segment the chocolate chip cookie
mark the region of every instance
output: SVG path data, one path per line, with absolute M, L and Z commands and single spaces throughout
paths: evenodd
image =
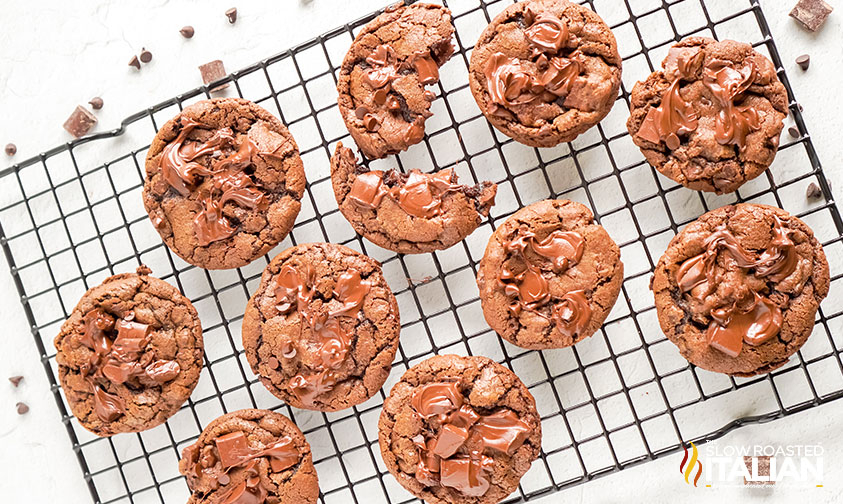
M 730 40 L 718 41 L 702 37 L 692 37 L 675 44 L 662 64 L 663 69 L 652 73 L 646 80 L 635 85 L 631 94 L 631 114 L 626 125 L 634 142 L 641 150 L 648 162 L 664 175 L 688 188 L 721 194 L 735 191 L 743 184 L 764 172 L 774 159 L 787 110 L 787 92 L 777 77 L 774 65 L 750 45 Z
M 725 207 L 706 213 L 675 236 L 656 268 L 652 287 L 659 319 L 663 331 L 690 362 L 704 369 L 736 376 L 749 376 L 768 372 L 784 364 L 805 342 L 812 332 L 817 309 L 829 290 L 829 267 L 821 245 L 805 223 L 783 210 L 766 205 L 741 204 Z
M 516 489 L 520 480 L 541 452 L 541 423 L 533 396 L 513 372 L 488 358 L 442 355 L 430 358 L 410 368 L 393 388 L 385 401 L 379 422 L 379 442 L 384 461 L 388 469 L 403 487 L 429 504 L 489 504 L 501 501 Z
M 449 248 L 473 232 L 490 211 L 497 191 L 497 184 L 483 181 L 473 186 L 460 185 L 453 169 L 449 168 L 430 174 L 415 170 L 405 174 L 393 169 L 386 171 L 370 170 L 358 163 L 353 151 L 339 143 L 331 160 L 331 177 L 335 196 L 341 212 L 357 232 L 380 247 L 406 254 L 422 253 Z
M 137 273 L 124 273 L 107 278 L 102 284 L 87 291 L 62 326 L 55 340 L 59 378 L 69 407 L 82 426 L 100 436 L 109 436 L 119 433 L 143 431 L 158 426 L 174 414 L 189 397 L 199 378 L 203 363 L 203 345 L 202 332 L 197 312 L 190 302 L 173 286 L 149 275 L 150 270 L 142 266 Z
M 254 103 L 236 97 L 202 101 L 187 107 L 159 130 L 147 154 L 143 201 L 152 222 L 169 248 L 187 262 L 206 269 L 228 269 L 243 266 L 267 252 L 284 238 L 293 228 L 305 187 L 305 174 L 296 143 L 282 122 Z
M 426 119 L 432 115 L 429 109 L 435 95 L 424 87 L 438 82 L 440 68 L 451 56 L 454 50 L 452 39 L 454 31 L 450 10 L 439 5 L 417 3 L 412 5 L 389 8 L 365 26 L 357 35 L 343 61 L 337 86 L 339 108 L 348 130 L 359 148 L 370 159 L 380 158 L 405 150 L 423 139 Z
M 570 346 L 591 335 L 600 328 L 617 299 L 623 278 L 623 264 L 620 260 L 620 249 L 602 227 L 594 223 L 591 211 L 581 204 L 566 200 L 545 200 L 527 206 L 509 217 L 493 234 L 478 268 L 477 279 L 484 316 L 491 328 L 508 341 L 523 348 L 538 349 L 558 348 Z
M 397 302 L 385 280 L 378 262 L 345 246 L 327 243 L 311 243 L 290 248 L 275 257 L 264 271 L 259 287 L 248 302 L 242 327 L 243 343 L 249 364 L 268 390 L 291 406 L 323 411 L 337 411 L 365 402 L 382 387 L 389 373 L 399 342 L 400 323 Z
M 196 442 L 184 448 L 178 469 L 186 477 L 188 486 L 192 493 L 189 504 L 229 503 L 234 504 L 266 503 L 289 504 L 312 504 L 317 502 L 319 493 L 317 476 L 313 463 L 311 449 L 303 434 L 293 422 L 281 414 L 261 409 L 245 409 L 223 415 L 210 423 L 203 431 Z
M 483 114 L 497 129 L 521 143 L 536 147 L 549 147 L 572 140 L 602 120 L 612 108 L 620 87 L 622 62 L 613 33 L 598 15 L 585 7 L 563 0 L 526 0 L 510 6 L 501 12 L 482 33 L 472 52 L 469 75 L 471 91 Z

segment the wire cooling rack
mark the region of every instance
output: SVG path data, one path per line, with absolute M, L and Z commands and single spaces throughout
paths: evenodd
M 453 165 L 463 181 L 493 180 L 499 184 L 498 202 L 488 220 L 460 245 L 432 254 L 399 257 L 358 237 L 337 210 L 329 179 L 329 157 L 337 140 L 351 143 L 336 107 L 335 76 L 354 35 L 375 13 L 228 76 L 226 95 L 249 98 L 281 117 L 299 142 L 309 182 L 299 219 L 290 237 L 267 257 L 239 270 L 207 271 L 187 265 L 167 250 L 147 218 L 140 197 L 145 154 L 156 129 L 185 105 L 209 96 L 211 86 L 194 89 L 127 118 L 118 129 L 68 143 L 0 172 L 0 241 L 75 452 L 95 502 L 186 502 L 188 490 L 176 467 L 181 449 L 195 440 L 204 425 L 222 413 L 246 407 L 274 408 L 292 417 L 311 441 L 324 503 L 402 503 L 414 501 L 384 469 L 377 444 L 377 421 L 384 395 L 408 367 L 433 353 L 483 354 L 513 368 L 536 397 L 544 428 L 543 451 L 508 502 L 523 502 L 680 450 L 683 442 L 712 440 L 742 425 L 772 420 L 843 397 L 843 315 L 840 302 L 826 302 L 818 315 L 814 336 L 786 366 L 766 376 L 738 380 L 692 368 L 660 331 L 648 285 L 654 264 L 678 229 L 706 211 L 738 200 L 774 204 L 802 217 L 823 241 L 833 270 L 830 300 L 839 299 L 843 288 L 843 225 L 758 1 L 590 0 L 584 3 L 603 16 L 616 35 L 624 60 L 622 93 L 607 119 L 572 142 L 552 149 L 530 149 L 498 134 L 480 115 L 468 89 L 467 70 L 471 46 L 490 19 L 512 1 L 447 0 L 456 24 L 457 53 L 442 69 L 425 141 L 396 157 L 371 163 L 373 167 L 436 169 Z M 290 409 L 268 393 L 249 370 L 241 346 L 240 321 L 247 300 L 270 256 L 293 244 L 313 241 L 341 242 L 379 259 L 399 302 L 403 324 L 400 351 L 387 384 L 373 399 L 352 409 L 330 414 Z M 654 172 L 625 132 L 630 87 L 658 67 L 671 42 L 693 34 L 748 41 L 773 60 L 790 95 L 790 118 L 802 136 L 796 139 L 784 138 L 772 169 L 734 194 L 719 196 L 688 191 Z M 103 439 L 91 435 L 70 415 L 56 378 L 53 337 L 83 292 L 111 274 L 134 270 L 142 262 L 152 267 L 154 274 L 178 286 L 197 306 L 204 328 L 206 351 L 205 370 L 189 402 L 166 424 L 146 432 Z M 588 204 L 621 247 L 626 273 L 622 294 L 601 331 L 573 348 L 554 351 L 525 351 L 505 343 L 485 325 L 474 283 L 477 263 L 496 224 L 522 206 L 549 197 L 569 198 Z M 807 202 L 803 193 L 811 180 L 822 188 L 823 201 Z

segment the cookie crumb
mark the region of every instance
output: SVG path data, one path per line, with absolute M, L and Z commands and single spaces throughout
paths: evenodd
M 150 275 L 152 272 L 151 268 L 144 264 L 142 264 L 136 269 L 136 273 L 143 276 Z

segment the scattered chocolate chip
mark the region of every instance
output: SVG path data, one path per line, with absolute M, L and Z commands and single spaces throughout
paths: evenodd
M 98 110 L 102 108 L 103 106 L 103 101 L 101 97 L 94 97 L 88 102 L 94 110 Z
M 23 379 L 23 376 L 13 376 L 9 378 L 9 380 L 12 384 L 14 387 L 18 387 L 20 383 Z
M 230 482 L 230 478 L 227 474 L 223 473 L 222 472 L 217 478 L 218 483 L 222 485 L 226 485 Z
M 152 53 L 144 48 L 142 48 L 140 55 L 140 61 L 144 63 L 149 63 L 152 59 Z
M 801 103 L 797 103 L 797 107 L 800 112 L 803 112 L 804 110 L 803 105 L 802 107 Z
M 228 19 L 231 24 L 235 23 L 237 19 L 237 9 L 233 7 L 233 8 L 228 9 L 225 13 Z
M 129 66 L 132 66 L 139 70 L 141 67 L 140 61 L 136 55 L 134 56 L 133 56 L 129 63 Z
M 811 182 L 808 186 L 806 192 L 806 197 L 809 199 L 819 199 L 822 195 L 822 191 L 820 187 L 815 182 Z
M 18 402 L 16 405 L 18 415 L 23 415 L 29 412 L 29 406 L 26 404 L 22 402 Z
M 790 12 L 789 15 L 798 21 L 805 28 L 813 32 L 817 31 L 824 23 L 833 9 L 829 4 L 822 0 L 799 0 L 798 2 Z
M 194 28 L 193 27 L 188 25 L 180 29 L 180 33 L 184 38 L 188 38 L 189 39 L 193 37 L 195 32 Z
M 77 138 L 85 135 L 96 124 L 97 120 L 95 116 L 88 110 L 81 106 L 77 106 L 73 112 L 63 125 L 64 129 Z
M 810 56 L 807 54 L 803 54 L 796 58 L 796 62 L 803 71 L 807 70 L 809 68 L 810 62 Z
M 217 80 L 224 78 L 227 75 L 222 60 L 215 60 L 199 66 L 203 81 L 206 85 Z M 227 88 L 229 84 L 225 83 L 212 89 L 211 91 L 218 91 Z
M 369 113 L 364 116 L 362 120 L 364 126 L 368 131 L 373 132 L 377 132 L 380 128 L 380 122 L 377 117 Z
M 7 156 L 12 156 L 16 154 L 17 150 L 16 145 L 12 143 L 8 143 L 5 147 L 5 152 Z
M 800 135 L 798 128 L 796 126 L 792 126 L 788 128 L 788 132 L 790 136 L 794 138 L 798 138 Z

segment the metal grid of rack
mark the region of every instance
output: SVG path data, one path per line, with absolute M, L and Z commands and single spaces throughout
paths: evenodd
M 335 80 L 344 54 L 359 28 L 374 17 L 374 13 L 229 75 L 227 95 L 249 98 L 281 117 L 299 142 L 309 182 L 301 213 L 290 237 L 265 258 L 235 271 L 205 271 L 184 263 L 163 245 L 143 210 L 140 195 L 146 149 L 157 128 L 186 105 L 209 96 L 216 83 L 185 93 L 126 118 L 120 128 L 74 141 L 0 172 L 0 241 L 75 452 L 95 502 L 185 502 L 189 493 L 176 468 L 181 449 L 195 440 L 204 425 L 222 413 L 246 407 L 273 408 L 293 418 L 309 438 L 320 480 L 320 502 L 404 503 L 414 501 L 384 469 L 377 444 L 377 420 L 384 395 L 408 367 L 435 352 L 489 355 L 517 372 L 536 398 L 544 427 L 543 451 L 508 502 L 523 502 L 680 450 L 683 442 L 712 440 L 744 424 L 767 421 L 843 397 L 843 310 L 827 302 L 818 314 L 815 335 L 785 367 L 758 378 L 734 379 L 696 369 L 684 361 L 660 332 L 648 286 L 653 266 L 676 230 L 710 209 L 738 201 L 764 202 L 790 210 L 814 228 L 832 262 L 832 298 L 843 286 L 843 226 L 758 0 L 727 2 L 695 0 L 589 0 L 581 2 L 601 14 L 616 34 L 624 61 L 623 87 L 615 107 L 606 120 L 571 143 L 551 149 L 526 148 L 497 133 L 478 112 L 466 81 L 471 45 L 485 25 L 512 0 L 442 0 L 454 13 L 457 53 L 443 68 L 424 142 L 394 158 L 370 163 L 374 167 L 438 169 L 453 165 L 463 181 L 491 180 L 499 184 L 499 196 L 490 218 L 463 243 L 434 254 L 402 256 L 380 249 L 356 235 L 339 213 L 330 187 L 328 160 L 338 140 L 351 144 L 336 108 Z M 265 391 L 246 364 L 238 330 L 244 307 L 270 257 L 294 243 L 328 241 L 346 244 L 380 260 L 401 307 L 402 344 L 386 387 L 371 400 L 349 410 L 330 414 L 290 409 Z M 774 166 L 733 195 L 717 196 L 685 190 L 656 173 L 642 158 L 624 129 L 631 86 L 658 66 L 671 43 L 692 34 L 745 40 L 770 57 L 789 93 L 791 117 L 801 137 L 783 141 Z M 198 308 L 205 332 L 205 370 L 189 402 L 167 424 L 143 433 L 99 439 L 84 430 L 70 414 L 58 384 L 52 339 L 81 294 L 111 274 L 133 270 L 142 262 L 183 291 Z M 526 351 L 503 342 L 484 323 L 473 279 L 486 242 L 497 224 L 525 204 L 552 197 L 575 199 L 589 206 L 621 247 L 626 273 L 621 296 L 600 332 L 573 348 L 545 352 Z M 811 180 L 821 187 L 824 198 L 812 204 L 804 199 L 804 188 Z M 725 403 L 743 401 L 739 420 Z

